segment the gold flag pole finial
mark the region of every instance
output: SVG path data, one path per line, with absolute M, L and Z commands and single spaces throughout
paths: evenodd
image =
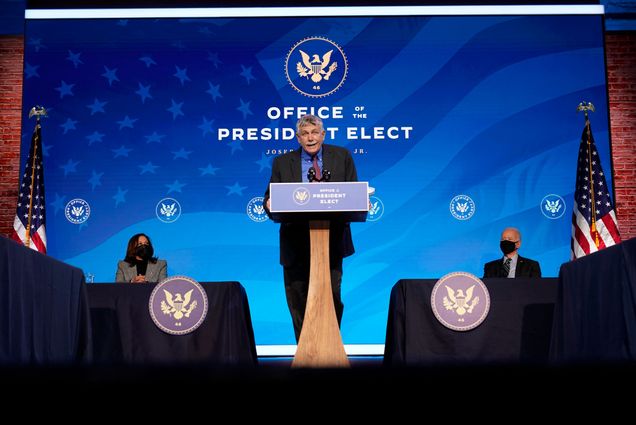
M 47 117 L 47 111 L 44 107 L 40 106 L 33 106 L 29 112 L 29 118 L 31 118 L 35 115 L 38 122 L 41 116 Z
M 37 148 L 38 143 L 33 143 L 32 162 L 31 182 L 30 189 L 31 190 L 30 197 L 30 202 L 28 211 L 28 215 L 25 239 L 25 246 L 29 247 L 31 240 L 31 233 L 30 235 L 33 207 L 33 192 L 35 184 L 35 175 L 37 155 L 38 155 Z M 29 119 L 36 115 L 36 129 L 34 137 L 39 137 L 38 127 L 40 126 L 40 117 L 47 117 L 47 110 L 41 106 L 33 106 L 29 112 Z
M 595 108 L 593 104 L 590 102 L 586 102 L 584 101 L 580 103 L 579 104 L 577 108 L 577 112 L 584 112 L 584 114 L 587 121 L 588 118 L 588 111 L 595 112 Z
M 584 112 L 587 138 L 588 152 L 588 162 L 591 203 L 590 214 L 591 212 L 591 231 L 594 235 L 594 240 L 597 250 L 600 245 L 599 235 L 597 231 L 596 221 L 595 196 L 594 181 L 592 171 L 592 155 L 591 140 L 592 140 L 590 124 L 588 113 L 590 111 L 595 113 L 595 108 L 592 103 L 583 101 L 577 106 L 577 112 Z

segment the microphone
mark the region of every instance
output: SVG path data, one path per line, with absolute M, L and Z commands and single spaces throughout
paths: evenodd
M 316 172 L 314 168 L 312 167 L 310 167 L 307 173 L 307 177 L 309 182 L 317 181 Z
M 331 177 L 331 175 L 330 171 L 326 170 L 322 170 L 321 177 L 322 178 L 317 177 L 315 169 L 312 167 L 308 169 L 307 175 L 308 181 L 311 182 L 317 181 L 318 182 L 326 182 L 330 181 Z

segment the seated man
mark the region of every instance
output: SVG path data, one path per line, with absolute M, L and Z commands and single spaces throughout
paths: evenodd
M 506 228 L 501 235 L 500 247 L 503 253 L 503 258 L 486 263 L 484 267 L 484 278 L 503 277 L 511 278 L 522 277 L 541 278 L 541 273 L 540 266 L 538 262 L 518 255 L 518 250 L 521 245 L 521 235 L 518 229 L 514 228 Z

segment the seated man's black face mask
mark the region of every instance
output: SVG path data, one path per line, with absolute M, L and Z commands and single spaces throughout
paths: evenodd
M 500 248 L 504 255 L 506 255 L 512 253 L 516 248 L 516 242 L 505 240 L 504 240 L 500 242 Z

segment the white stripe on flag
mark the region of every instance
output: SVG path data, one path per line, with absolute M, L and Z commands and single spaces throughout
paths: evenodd
M 597 229 L 603 241 L 607 247 L 617 244 L 616 243 L 605 224 L 602 220 L 597 220 Z M 616 225 L 615 217 L 612 217 L 613 213 L 613 209 L 610 213 L 610 216 Z
M 591 235 L 591 231 L 586 219 L 582 216 L 580 212 L 577 207 L 575 210 L 576 220 L 576 226 L 578 226 L 585 239 L 586 239 L 590 247 L 590 253 L 595 252 L 598 250 L 594 241 Z M 573 238 L 576 238 L 576 234 L 573 233 Z
M 45 248 L 47 247 L 47 242 L 45 229 L 45 225 L 42 225 L 38 228 L 37 233 L 40 237 L 41 240 Z
M 14 223 L 13 227 L 23 244 L 26 238 L 26 231 L 23 225 L 21 220 L 16 216 L 14 218 Z

